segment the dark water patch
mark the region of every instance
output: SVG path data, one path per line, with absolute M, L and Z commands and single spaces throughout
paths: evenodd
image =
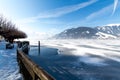
M 58 55 L 57 51 L 59 50 L 57 49 L 47 47 L 41 46 L 40 49 L 40 53 L 39 55 L 38 47 L 31 47 L 30 49 L 30 53 L 28 54 L 35 56 L 48 57 L 55 55 Z
M 105 66 L 97 66 L 88 64 L 81 61 L 80 62 L 80 58 L 85 57 L 83 56 L 79 56 L 69 55 L 59 54 L 57 53 L 58 49 L 46 47 L 41 47 L 41 52 L 39 56 L 38 53 L 38 47 L 32 47 L 30 51 L 30 55 L 29 56 L 33 61 L 39 65 L 54 77 L 57 79 L 55 80 L 120 80 L 119 73 L 120 75 L 120 69 L 119 71 L 120 63 L 114 61 L 107 58 L 96 55 L 93 55 L 89 53 L 87 53 L 87 57 L 88 56 L 92 58 L 99 58 L 105 60 L 103 61 L 109 65 Z

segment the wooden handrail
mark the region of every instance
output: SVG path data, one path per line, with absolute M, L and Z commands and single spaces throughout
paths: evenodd
M 32 80 L 56 80 L 51 76 L 44 70 L 32 61 L 25 53 L 20 50 L 17 50 L 17 58 L 19 65 L 23 67 L 23 65 L 25 69 L 26 67 L 26 69 L 32 78 Z M 26 76 L 24 77 L 28 77 L 30 76 Z M 22 67 L 22 69 L 23 69 L 23 68 Z

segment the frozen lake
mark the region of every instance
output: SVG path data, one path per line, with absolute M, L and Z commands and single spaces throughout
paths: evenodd
M 31 47 L 30 55 L 29 55 L 33 61 L 34 61 L 38 64 L 49 73 L 58 80 L 120 80 L 120 75 L 119 77 L 120 71 L 120 45 L 119 40 L 47 40 L 45 41 L 41 41 L 41 45 L 45 46 L 46 47 L 41 47 L 41 52 L 39 56 L 38 52 L 38 48 L 36 47 Z
M 118 40 L 44 40 L 40 42 L 42 46 L 41 48 L 41 52 L 39 56 L 38 51 L 38 47 L 31 47 L 30 53 L 29 57 L 38 64 L 50 74 L 58 80 L 120 80 L 120 75 L 119 77 L 120 71 L 120 41 Z M 19 74 L 19 68 L 17 64 L 16 57 L 16 48 L 15 48 L 11 50 L 8 49 L 7 51 L 5 48 L 5 44 L 4 42 L 0 42 L 0 80 L 22 80 L 21 74 Z

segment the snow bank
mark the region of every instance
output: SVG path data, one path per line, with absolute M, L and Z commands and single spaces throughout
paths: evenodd
M 16 48 L 10 50 L 6 50 L 5 47 L 5 42 L 0 42 L 0 80 L 22 80 L 21 74 L 19 74 L 19 70 L 18 65 L 16 59 Z

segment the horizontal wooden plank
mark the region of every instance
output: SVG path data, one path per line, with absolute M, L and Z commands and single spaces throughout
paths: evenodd
M 56 80 L 51 76 L 39 66 L 33 62 L 30 58 L 21 51 L 19 50 L 17 55 L 18 55 L 19 58 L 17 59 L 20 59 L 25 66 L 28 71 L 31 75 L 33 78 L 35 74 L 37 76 L 42 80 Z

